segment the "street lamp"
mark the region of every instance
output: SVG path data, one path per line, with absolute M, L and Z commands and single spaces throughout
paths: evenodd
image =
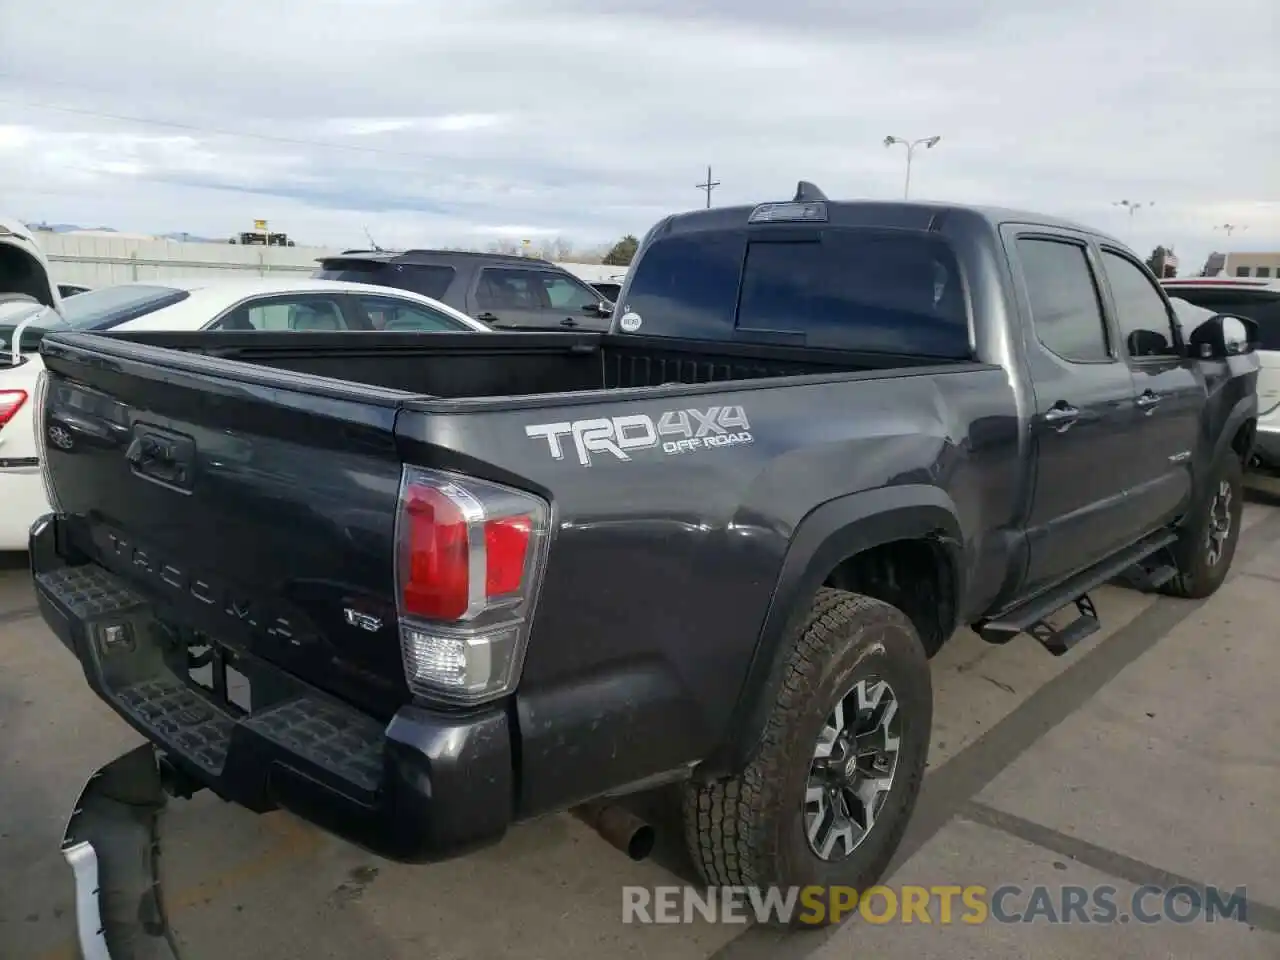
M 1135 213 L 1141 208 L 1155 206 L 1154 201 L 1148 202 L 1136 202 L 1128 200 L 1121 200 L 1113 203 L 1113 205 L 1127 208 L 1130 224 L 1132 224 L 1132 219 Z
M 1246 230 L 1248 229 L 1247 225 L 1239 225 L 1228 223 L 1213 227 L 1214 230 L 1223 230 L 1229 238 L 1236 230 Z
M 922 145 L 927 149 L 932 149 L 940 140 L 941 136 L 934 136 L 913 141 L 894 136 L 886 136 L 883 142 L 886 148 L 899 144 L 905 146 L 907 151 L 906 176 L 904 191 L 904 199 L 909 197 L 912 162 L 915 148 Z

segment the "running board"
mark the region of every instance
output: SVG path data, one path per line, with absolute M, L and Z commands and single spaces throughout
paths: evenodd
M 1144 539 L 1071 578 L 1050 591 L 1004 613 L 999 618 L 979 622 L 974 628 L 985 641 L 1002 645 L 1022 633 L 1028 633 L 1055 656 L 1061 656 L 1101 627 L 1089 591 L 1138 567 L 1144 575 L 1144 583 L 1154 587 L 1176 576 L 1176 569 L 1164 563 L 1143 563 L 1178 540 L 1174 532 L 1163 532 Z M 1054 627 L 1048 620 L 1054 614 L 1073 602 L 1078 612 L 1078 617 L 1064 628 Z
M 166 801 L 153 746 L 144 743 L 96 771 L 80 793 L 64 833 L 61 851 L 73 874 L 77 941 L 81 960 L 175 960 L 159 894 L 156 821 Z

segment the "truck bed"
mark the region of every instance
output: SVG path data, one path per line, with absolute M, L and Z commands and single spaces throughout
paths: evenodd
M 515 397 L 661 386 L 668 384 L 706 384 L 757 379 L 855 373 L 956 365 L 939 359 L 753 344 L 714 344 L 661 337 L 560 333 L 505 333 L 489 336 L 461 333 L 422 334 L 399 332 L 310 333 L 172 332 L 108 333 L 111 339 L 217 357 L 434 398 Z

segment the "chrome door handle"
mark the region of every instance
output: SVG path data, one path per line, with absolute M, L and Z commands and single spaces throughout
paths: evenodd
M 1151 392 L 1146 392 L 1136 398 L 1135 404 L 1140 408 L 1148 409 L 1153 407 L 1161 401 L 1161 397 Z
M 1044 421 L 1049 424 L 1058 432 L 1064 432 L 1072 426 L 1080 416 L 1080 412 L 1077 408 L 1067 405 L 1052 407 L 1044 413 Z

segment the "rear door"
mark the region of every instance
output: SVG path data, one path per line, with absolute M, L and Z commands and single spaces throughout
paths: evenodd
M 474 297 L 477 318 L 499 327 L 606 330 L 611 320 L 595 310 L 603 298 L 587 285 L 560 271 L 533 268 L 485 267 L 479 272 Z
M 479 271 L 473 297 L 477 319 L 499 327 L 510 328 L 534 328 L 548 325 L 548 318 L 543 310 L 544 292 L 534 271 L 505 267 L 484 267 Z
M 1192 488 L 1192 473 L 1206 393 L 1198 362 L 1187 358 L 1173 309 L 1148 270 L 1127 251 L 1105 244 L 1100 246 L 1100 258 L 1120 347 L 1135 384 L 1134 402 L 1138 425 L 1136 452 L 1128 462 L 1132 472 L 1128 479 L 1131 514 L 1145 534 L 1174 519 L 1188 504 Z
M 1024 346 L 1035 395 L 1035 412 L 1031 422 L 1036 474 L 1027 528 L 1030 551 L 1026 587 L 1032 591 L 1045 588 L 1098 561 L 1138 538 L 1138 525 L 1126 509 L 1126 476 L 1140 452 L 1134 448 L 1136 420 L 1133 380 L 1105 316 L 1099 271 L 1085 237 L 1006 225 L 1004 234 L 1028 322 L 1022 325 Z

